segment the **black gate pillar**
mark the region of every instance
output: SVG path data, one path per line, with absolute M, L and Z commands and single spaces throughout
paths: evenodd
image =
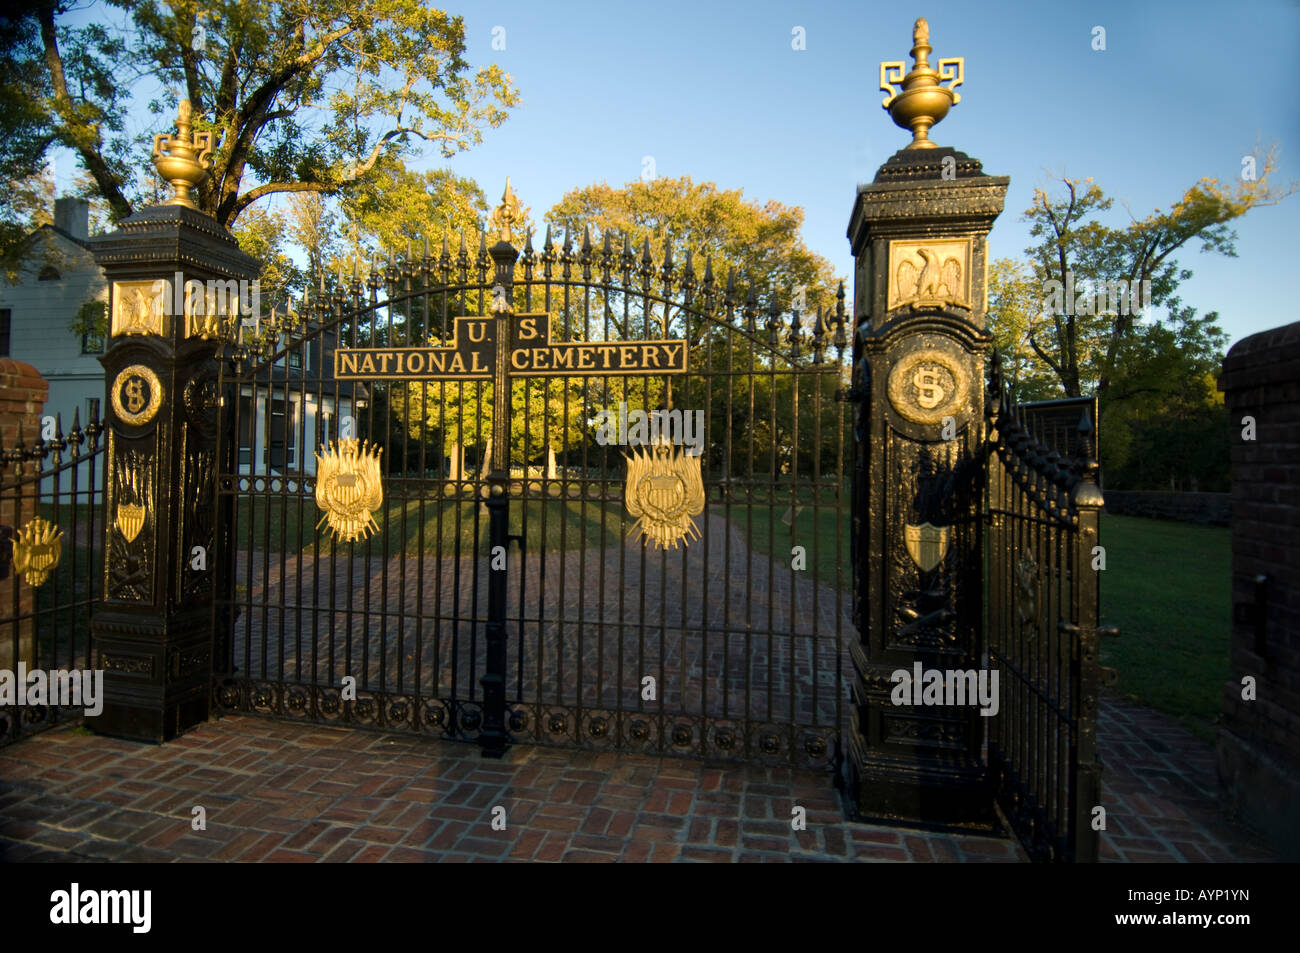
M 491 215 L 491 226 L 499 231 L 499 240 L 489 249 L 494 265 L 494 282 L 490 292 L 489 310 L 493 317 L 495 360 L 493 371 L 493 418 L 490 468 L 484 490 L 489 520 L 488 620 L 485 629 L 485 667 L 481 682 L 483 693 L 483 718 L 479 741 L 482 754 L 490 758 L 502 758 L 509 744 L 506 717 L 507 639 L 506 608 L 509 559 L 496 569 L 495 553 L 508 551 L 509 541 L 510 440 L 511 383 L 508 363 L 513 331 L 514 267 L 520 253 L 511 244 L 512 228 L 523 222 L 523 212 L 508 180 L 501 204 Z
M 984 175 L 977 160 L 928 140 L 929 131 L 960 98 L 951 89 L 963 81 L 961 59 L 945 59 L 932 69 L 927 23 L 916 21 L 912 69 L 904 78 L 902 62 L 881 64 L 882 91 L 900 82 L 904 89 L 886 102 L 895 123 L 912 131 L 913 141 L 882 165 L 873 182 L 859 187 L 848 230 L 855 261 L 854 393 L 858 400 L 853 501 L 854 617 L 860 635 L 851 647 L 854 675 L 848 772 L 854 808 L 859 815 L 936 825 L 982 828 L 992 824 L 992 802 L 981 752 L 984 733 L 979 704 L 958 705 L 912 684 L 918 663 L 922 670 L 984 670 L 979 476 L 982 472 L 984 360 L 990 342 L 985 330 L 986 237 L 1003 205 L 1009 178 Z
M 256 310 L 259 262 L 242 252 L 226 229 L 194 207 L 190 196 L 210 167 L 210 135 L 191 133 L 189 102 L 182 102 L 177 123 L 179 134 L 155 137 L 154 163 L 176 193 L 167 204 L 144 208 L 95 241 L 95 256 L 110 286 L 109 346 L 103 359 L 108 397 L 103 600 L 92 622 L 95 666 L 105 671 L 105 707 L 92 726 L 101 733 L 154 742 L 168 741 L 208 717 L 212 658 L 212 607 L 216 520 L 214 486 L 218 393 L 216 349 L 243 311 Z

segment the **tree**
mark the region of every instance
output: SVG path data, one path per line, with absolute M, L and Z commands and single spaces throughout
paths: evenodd
M 317 280 L 338 257 L 337 230 L 337 216 L 324 195 L 318 192 L 296 192 L 287 196 L 285 212 L 286 233 L 290 240 L 304 251 L 307 259 L 306 273 L 309 278 Z
M 743 198 L 743 190 L 722 190 L 713 182 L 695 184 L 689 176 L 678 178 L 659 177 L 649 181 L 634 180 L 617 189 L 603 183 L 569 191 L 545 217 L 560 233 L 567 229 L 579 236 L 584 226 L 591 226 L 593 242 L 609 230 L 620 236 L 629 235 L 637 252 L 648 239 L 654 260 L 661 261 L 665 244 L 671 239 L 675 252 L 689 247 L 696 256 L 697 272 L 702 272 L 704 258 L 711 257 L 720 284 L 734 270 L 738 289 L 744 294 L 752 284 L 762 293 L 774 293 L 783 314 L 800 301 L 800 288 L 803 292 L 801 312 L 806 315 L 833 306 L 837 279 L 832 264 L 806 247 L 800 234 L 804 219 L 804 209 L 771 201 L 763 204 Z
M 445 169 L 418 171 L 409 170 L 398 158 L 381 162 L 365 181 L 344 190 L 340 202 L 345 219 L 349 254 L 365 257 L 404 252 L 409 246 L 420 252 L 426 237 L 436 251 L 438 241 L 445 235 L 476 235 L 486 220 L 488 204 L 482 190 L 474 180 L 456 175 Z
M 710 387 L 705 378 L 696 378 L 691 393 L 674 384 L 674 407 L 704 410 L 717 434 L 729 425 L 735 436 L 727 460 L 725 440 L 712 441 L 705 464 L 715 473 L 741 474 L 784 466 L 753 449 L 774 446 L 789 454 L 795 426 L 790 370 L 792 353 L 784 341 L 775 352 L 767 347 L 766 322 L 774 305 L 787 332 L 797 310 L 803 333 L 811 332 L 815 313 L 834 311 L 837 280 L 832 264 L 807 248 L 802 239 L 803 209 L 773 201 L 762 203 L 745 199 L 743 192 L 684 177 L 632 181 L 617 189 L 605 183 L 572 190 L 545 217 L 555 231 L 582 238 L 586 228 L 595 247 L 610 233 L 617 251 L 627 238 L 639 262 L 646 248 L 657 267 L 670 243 L 679 269 L 684 264 L 683 249 L 692 250 L 697 282 L 702 280 L 705 260 L 711 260 L 718 293 L 734 278 L 736 295 L 743 300 L 754 291 L 764 312 L 756 317 L 755 339 L 704 320 L 688 324 L 672 308 L 659 308 L 646 327 L 622 327 L 618 296 L 594 294 L 590 308 L 571 307 L 564 323 L 552 321 L 557 330 L 579 338 L 611 334 L 624 337 L 686 337 L 694 365 L 727 377 L 728 385 Z M 833 392 L 842 384 L 833 373 L 810 376 L 822 390 L 819 400 L 804 392 L 799 402 L 800 470 L 811 470 L 815 454 L 803 451 L 815 429 L 811 408 L 821 407 L 822 467 L 827 467 L 835 443 L 837 406 Z M 601 403 L 611 407 L 626 399 L 630 408 L 649 409 L 665 406 L 667 386 L 659 383 L 647 389 L 631 378 L 601 382 Z M 810 362 L 813 355 L 806 337 L 798 361 Z M 634 307 L 634 321 L 645 317 Z M 768 368 L 782 372 L 768 375 L 761 370 Z
M 129 38 L 122 39 L 100 22 L 74 29 L 58 20 L 70 8 L 66 0 L 46 0 L 7 29 L 12 40 L 3 64 L 15 81 L 0 102 L 4 136 L 20 135 L 20 142 L 5 152 L 30 168 L 55 142 L 75 151 L 117 220 L 129 214 L 149 176 L 142 160 L 147 137 L 130 135 L 125 123 L 132 85 L 122 77 L 151 75 L 194 106 L 198 131 L 211 130 L 217 139 L 210 178 L 198 191 L 197 205 L 229 228 L 247 207 L 268 195 L 297 192 L 332 193 L 371 174 L 385 160 L 413 153 L 421 143 L 436 145 L 446 157 L 480 142 L 483 129 L 501 124 L 518 97 L 511 80 L 495 64 L 472 73 L 465 59 L 464 22 L 415 0 L 177 0 L 109 0 L 110 5 L 129 12 Z M 171 116 L 174 101 L 149 103 L 152 114 Z
M 262 312 L 274 307 L 283 311 L 289 301 L 301 295 L 306 278 L 285 249 L 285 237 L 288 231 L 285 217 L 272 208 L 255 207 L 247 210 L 231 230 L 242 250 L 256 259 L 262 266 L 259 279 L 259 294 Z
M 55 187 L 52 170 L 45 165 L 37 173 L 6 182 L 6 187 L 0 190 L 0 250 L 5 280 L 12 283 L 19 280 L 22 263 L 18 255 L 27 245 L 27 238 L 34 230 L 44 225 L 52 224 Z M 57 265 L 53 250 L 48 247 L 45 251 L 47 263 Z
M 1021 261 L 1004 258 L 993 261 L 988 270 L 987 326 L 995 347 L 1001 356 L 1004 382 L 1017 401 L 1045 400 L 1063 396 L 1060 383 L 1034 352 L 1029 342 L 1030 317 L 1036 314 L 1040 300 L 1027 265 Z
M 1140 309 L 1131 306 L 1140 300 L 1154 307 L 1175 306 L 1178 284 L 1191 277 L 1191 271 L 1180 267 L 1174 255 L 1195 239 L 1203 250 L 1235 257 L 1235 234 L 1228 225 L 1254 207 L 1276 204 L 1296 189 L 1277 190 L 1268 183 L 1276 164 L 1275 152 L 1268 153 L 1259 178 L 1228 187 L 1209 177 L 1198 181 L 1167 213 L 1156 208 L 1151 215 L 1116 229 L 1097 220 L 1113 203 L 1092 180 L 1062 179 L 1064 196 L 1054 196 L 1042 189 L 1035 190 L 1033 205 L 1024 213 L 1039 244 L 1026 248 L 1032 279 L 1042 295 L 1024 314 L 1026 341 L 1039 360 L 1056 377 L 1067 397 L 1092 392 L 1104 403 L 1122 372 L 1121 355 L 1132 354 L 1134 338 L 1143 338 Z

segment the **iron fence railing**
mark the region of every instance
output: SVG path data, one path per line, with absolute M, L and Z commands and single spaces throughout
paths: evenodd
M 815 320 L 760 302 L 679 253 L 651 262 L 648 247 L 547 241 L 535 251 L 530 237 L 521 253 L 496 247 L 406 256 L 321 286 L 312 301 L 225 356 L 217 496 L 232 512 L 232 535 L 219 534 L 214 696 L 219 709 L 479 740 L 491 713 L 484 680 L 503 673 L 506 727 L 514 741 L 825 766 L 837 756 L 844 711 L 850 596 L 847 507 L 848 421 L 840 390 L 848 335 L 843 292 Z M 509 402 L 500 401 L 491 380 L 367 381 L 363 392 L 332 374 L 335 349 L 448 346 L 459 316 L 491 316 L 500 285 L 514 314 L 547 314 L 554 343 L 688 340 L 685 374 L 566 374 L 511 379 Z M 622 406 L 700 411 L 703 423 L 701 468 L 706 501 L 691 545 L 665 552 L 633 540 L 624 498 L 628 447 L 596 442 L 593 418 Z M 342 436 L 366 440 L 403 464 L 386 470 L 377 533 L 344 543 L 317 529 L 313 453 Z M 257 457 L 262 433 L 285 439 L 283 427 L 296 428 L 300 481 L 239 466 L 232 440 Z M 503 404 L 511 408 L 510 465 L 488 474 L 494 417 Z M 505 534 L 490 517 L 495 493 L 509 502 Z M 508 583 L 494 591 L 493 552 L 501 544 Z M 506 631 L 504 666 L 490 646 Z
M 92 666 L 90 620 L 100 602 L 103 572 L 103 558 L 101 510 L 104 485 L 102 430 L 98 399 L 89 402 L 88 421 L 83 426 L 78 409 L 66 434 L 59 414 L 54 417 L 52 432 L 27 444 L 20 431 L 12 447 L 0 448 L 0 668 L 14 677 L 15 703 L 0 705 L 0 747 L 39 731 L 83 716 L 83 704 L 59 704 L 73 698 L 64 691 L 71 673 L 89 673 Z
M 1109 673 L 1098 662 L 1098 591 L 1099 517 L 1103 499 L 1096 481 L 1095 430 L 1088 407 L 1072 403 L 1067 412 L 1079 411 L 1072 435 L 1033 410 L 1012 406 L 1003 390 L 995 354 L 986 405 L 989 429 L 986 517 L 987 640 L 991 663 L 999 672 L 1002 707 L 989 726 L 989 763 L 997 801 L 1032 859 L 1046 861 L 1096 861 L 1100 836 L 1093 826 L 1093 810 L 1100 805 L 1100 769 L 1096 746 L 1098 694 Z M 1063 453 L 1061 447 L 1078 449 L 1075 455 Z

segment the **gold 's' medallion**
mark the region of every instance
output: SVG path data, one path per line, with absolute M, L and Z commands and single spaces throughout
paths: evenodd
M 324 451 L 316 454 L 317 464 L 316 503 L 324 513 L 316 528 L 327 523 L 339 541 L 350 542 L 365 538 L 379 529 L 372 514 L 382 505 L 383 497 L 380 464 L 382 449 L 364 444 L 355 439 L 343 439 L 335 445 L 327 445 Z
M 691 538 L 699 538 L 699 532 L 693 518 L 703 512 L 705 503 L 700 456 L 692 456 L 666 443 L 660 443 L 650 451 L 640 449 L 625 457 L 628 465 L 625 493 L 626 506 L 631 515 L 638 518 L 629 535 L 633 538 L 640 534 L 661 548 L 676 548 L 679 541 L 688 546 Z
M 922 571 L 929 572 L 938 565 L 946 554 L 949 544 L 951 527 L 937 527 L 926 521 L 920 525 L 905 525 L 905 540 L 908 553 Z
M 154 418 L 161 406 L 163 394 L 160 380 L 152 369 L 144 365 L 132 365 L 123 369 L 115 378 L 110 393 L 111 402 L 118 418 L 129 425 L 138 426 L 146 424 Z
M 910 354 L 898 362 L 890 372 L 887 388 L 890 401 L 897 413 L 909 421 L 930 425 L 941 423 L 945 417 L 955 417 L 966 407 L 969 378 L 961 363 L 945 351 L 932 348 Z
M 62 534 L 59 528 L 40 517 L 34 517 L 13 539 L 13 566 L 17 573 L 24 574 L 28 584 L 35 587 L 43 584 L 58 565 L 61 558 Z

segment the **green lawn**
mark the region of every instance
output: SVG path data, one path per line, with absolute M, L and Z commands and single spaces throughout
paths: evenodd
M 1210 742 L 1220 713 L 1223 687 L 1229 676 L 1231 617 L 1230 573 L 1231 569 L 1230 529 L 1169 521 L 1103 514 L 1101 540 L 1106 552 L 1106 568 L 1102 575 L 1102 622 L 1120 627 L 1119 638 L 1102 640 L 1102 663 L 1118 670 L 1119 681 L 1112 691 L 1179 718 L 1194 734 Z
M 743 535 L 748 533 L 753 552 L 764 554 L 775 553 L 784 560 L 792 560 L 792 546 L 799 545 L 805 547 L 807 571 L 814 572 L 819 583 L 835 588 L 837 583 L 837 568 L 842 567 L 842 582 L 845 589 L 851 588 L 849 547 L 850 526 L 847 514 L 840 517 L 832 503 L 814 509 L 811 503 L 803 503 L 792 528 L 783 521 L 790 508 L 787 502 L 775 505 L 761 504 L 732 506 L 731 521 Z M 712 511 L 721 515 L 725 510 L 715 504 Z M 808 494 L 802 494 L 801 499 L 809 498 Z

